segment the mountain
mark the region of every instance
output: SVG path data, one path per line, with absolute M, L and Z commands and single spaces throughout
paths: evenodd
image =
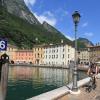
M 53 43 L 60 43 L 63 38 L 63 41 L 71 44 L 72 42 L 68 39 L 56 29 L 50 25 L 48 23 L 44 22 L 44 24 L 40 24 L 33 14 L 31 13 L 27 7 L 24 2 L 24 0 L 0 0 L 0 37 L 4 38 L 8 38 L 7 39 L 10 44 L 13 44 L 21 48 L 32 48 L 34 44 L 39 44 L 48 43 L 46 44 Z M 46 25 L 47 24 L 47 27 Z
M 24 19 L 26 20 L 31 24 L 40 24 L 38 20 L 36 18 L 29 10 L 27 6 L 25 5 L 24 0 L 3 0 L 3 3 L 8 12 L 14 15 Z
M 82 37 L 78 38 L 77 42 L 78 44 L 78 48 L 84 48 L 89 46 L 93 46 L 93 43 L 87 39 L 85 38 L 80 38 Z
M 52 26 L 50 25 L 45 21 L 44 21 L 42 25 L 43 25 L 44 28 L 50 32 L 61 33 L 59 31 Z

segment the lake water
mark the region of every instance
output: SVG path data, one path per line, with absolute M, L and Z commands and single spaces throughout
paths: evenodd
M 40 94 L 51 90 L 55 89 L 64 85 L 66 85 L 70 82 L 72 82 L 72 70 L 64 69 L 45 68 L 33 67 L 29 67 L 16 66 L 12 67 L 9 67 L 8 83 L 8 87 L 6 91 L 7 91 L 6 100 L 24 100 Z M 85 78 L 86 77 L 86 73 L 83 71 L 78 71 L 78 80 L 81 79 Z

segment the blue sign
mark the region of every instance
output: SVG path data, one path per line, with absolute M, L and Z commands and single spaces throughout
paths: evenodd
M 7 40 L 3 39 L 0 39 L 0 51 L 8 50 L 7 49 Z

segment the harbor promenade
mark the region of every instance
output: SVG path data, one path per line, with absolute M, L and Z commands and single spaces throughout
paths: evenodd
M 67 94 L 63 96 L 58 99 L 55 100 L 100 100 L 100 78 L 98 78 L 97 81 L 97 86 L 95 90 L 93 90 L 89 93 L 85 91 L 85 87 L 81 87 L 80 90 L 80 94 L 74 95 L 76 94 Z
M 72 89 L 73 83 L 71 83 L 66 86 L 61 87 L 57 89 L 47 92 L 31 98 L 27 99 L 28 100 L 100 100 L 100 74 L 98 74 L 97 77 L 97 81 L 96 82 L 97 86 L 95 90 L 91 90 L 90 94 L 89 92 L 86 92 L 86 86 L 85 88 L 86 84 L 88 84 L 89 83 L 91 78 L 89 77 L 86 78 L 78 81 L 78 87 L 80 91 L 80 93 L 78 94 L 72 94 L 72 91 L 69 89 Z

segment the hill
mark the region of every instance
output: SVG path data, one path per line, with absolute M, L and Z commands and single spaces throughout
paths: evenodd
M 44 27 L 44 25 L 40 24 L 37 19 L 36 19 L 34 15 L 32 15 L 32 14 L 25 5 L 23 1 L 22 3 L 23 0 L 3 0 L 3 2 L 0 0 L 0 37 L 7 38 L 9 43 L 12 44 L 13 44 L 19 47 L 20 48 L 32 48 L 34 44 L 53 43 L 60 43 L 62 38 L 63 39 L 65 43 L 66 42 L 71 44 L 72 42 L 64 36 L 61 32 L 57 31 L 57 29 L 55 29 L 55 28 L 48 24 L 48 27 L 52 27 L 53 28 L 48 28 L 52 30 L 51 31 Z M 24 15 L 22 16 L 20 11 L 23 10 L 24 8 L 24 14 L 27 14 L 26 18 Z M 27 16 L 30 15 L 31 17 Z M 33 18 L 32 20 L 30 19 Z M 34 18 L 34 22 L 33 20 Z
M 81 38 L 81 37 L 77 39 L 78 49 L 81 48 L 85 48 L 89 46 L 93 46 L 93 43 L 87 39 L 85 38 Z

